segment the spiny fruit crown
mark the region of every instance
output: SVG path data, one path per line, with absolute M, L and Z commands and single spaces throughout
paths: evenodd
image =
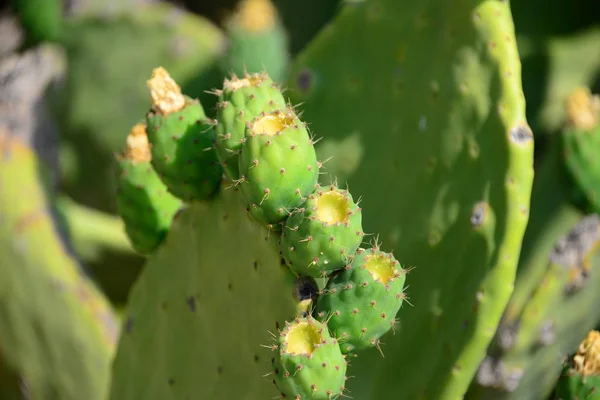
M 165 115 L 179 111 L 185 107 L 186 103 L 185 95 L 183 95 L 180 87 L 163 67 L 157 67 L 152 72 L 151 78 L 146 82 L 150 92 L 153 108 L 160 113 Z
M 310 356 L 321 343 L 323 341 L 322 330 L 314 324 L 306 320 L 300 320 L 290 325 L 285 332 L 284 339 L 285 351 L 289 354 L 296 354 Z
M 374 254 L 366 256 L 367 260 L 362 267 L 370 273 L 374 280 L 386 284 L 390 282 L 401 275 L 401 274 L 397 267 L 398 261 L 392 259 L 391 254 L 387 255 L 384 253 L 380 254 Z
M 568 120 L 569 124 L 579 129 L 588 130 L 592 129 L 599 123 L 600 115 L 600 97 L 596 95 L 592 95 L 588 88 L 577 88 L 566 98 L 566 108 L 568 116 Z
M 582 376 L 600 376 L 600 331 L 590 331 L 587 337 L 580 345 L 576 354 L 573 359 L 576 369 Z
M 253 121 L 250 126 L 250 133 L 252 136 L 259 135 L 263 135 L 274 136 L 282 133 L 287 128 L 298 124 L 299 122 L 295 114 L 290 111 L 286 112 L 279 110 L 263 115 L 262 115 Z
M 133 127 L 126 140 L 127 148 L 125 154 L 125 158 L 132 162 L 132 163 L 147 162 L 151 161 L 151 154 L 150 147 L 146 131 L 146 125 L 143 123 L 138 123 Z
M 276 18 L 276 9 L 270 0 L 242 0 L 239 5 L 238 12 L 236 17 L 240 26 L 245 30 L 251 32 L 259 32 L 268 30 L 275 24 Z
M 316 216 L 319 221 L 329 225 L 335 225 L 347 223 L 351 212 L 347 197 L 343 194 L 339 192 L 333 187 L 328 191 L 320 192 L 315 199 Z
M 254 87 L 258 86 L 269 78 L 266 73 L 255 73 L 251 74 L 244 74 L 244 78 L 238 78 L 234 73 L 231 79 L 224 79 L 223 89 L 226 91 L 235 91 L 242 88 L 247 87 Z

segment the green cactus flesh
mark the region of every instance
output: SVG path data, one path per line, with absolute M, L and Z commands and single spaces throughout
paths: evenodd
M 318 300 L 315 311 L 319 319 L 323 321 L 328 321 L 328 325 L 336 338 L 340 340 L 342 351 L 347 353 L 365 349 L 371 347 L 379 347 L 381 337 L 396 326 L 396 316 L 405 298 L 404 291 L 404 285 L 407 271 L 403 269 L 391 253 L 385 253 L 376 248 L 367 249 L 359 249 L 352 263 L 330 279 Z
M 241 79 L 234 75 L 229 79 L 225 79 L 222 89 L 219 93 L 219 101 L 217 105 L 217 117 L 218 123 L 216 127 L 217 141 L 216 147 L 218 156 L 229 178 L 233 180 L 239 179 L 239 155 L 245 136 L 246 124 L 262 114 L 272 112 L 286 107 L 286 102 L 280 90 L 266 73 L 244 74 Z
M 600 213 L 600 160 L 599 156 L 600 152 L 600 96 L 592 96 L 588 89 L 576 89 L 568 98 L 567 103 L 569 122 L 561 137 L 563 141 L 563 150 L 567 170 L 576 186 L 574 197 L 575 201 L 580 197 L 585 198 L 587 207 L 593 212 Z
M 255 73 L 266 71 L 277 82 L 284 77 L 290 58 L 286 31 L 280 20 L 276 9 L 270 0 L 244 0 L 239 3 L 237 10 L 225 23 L 226 32 L 229 39 L 229 46 L 221 62 L 221 68 L 226 73 L 234 73 L 240 75 L 246 72 Z
M 251 215 L 258 221 L 268 224 L 277 224 L 284 220 L 293 210 L 301 205 L 309 194 L 313 192 L 318 180 L 319 168 L 313 143 L 304 124 L 290 108 L 269 113 L 252 120 L 246 129 L 246 139 L 242 149 L 239 161 L 239 168 L 242 178 L 241 187 L 246 196 Z
M 326 188 L 319 188 L 313 193 L 309 195 L 306 202 L 286 220 L 281 240 L 281 247 L 282 253 L 292 271 L 299 275 L 306 275 L 316 277 L 325 277 L 348 264 L 350 259 L 354 254 L 362 242 L 364 234 L 362 230 L 362 212 L 354 202 L 350 193 L 346 190 L 342 190 L 333 186 Z
M 124 222 L 126 231 L 135 250 L 143 255 L 153 252 L 166 236 L 174 215 L 182 205 L 181 201 L 170 193 L 152 166 L 149 146 L 144 125 L 139 124 L 134 127 L 127 140 L 127 151 L 124 157 L 119 158 L 119 173 L 116 199 L 118 211 Z
M 279 394 L 270 379 L 260 378 L 272 371 L 270 360 L 273 353 L 260 345 L 269 345 L 269 331 L 276 332 L 277 324 L 293 317 L 300 299 L 312 298 L 314 290 L 295 287 L 295 278 L 281 262 L 276 246 L 276 237 L 247 217 L 240 191 L 232 188 L 224 191 L 211 202 L 197 202 L 184 209 L 176 216 L 164 242 L 149 259 L 132 290 L 125 315 L 126 321 L 113 368 L 111 399 L 177 399 L 250 400 L 271 398 Z
M 287 323 L 277 338 L 274 347 L 276 353 L 272 360 L 274 379 L 275 384 L 281 392 L 282 398 L 320 400 L 330 400 L 338 398 L 344 391 L 346 377 L 347 363 L 337 340 L 330 335 L 327 325 L 307 316 Z
M 512 292 L 521 243 L 528 218 L 533 174 L 533 136 L 526 120 L 520 67 L 509 3 L 493 0 L 447 2 L 442 0 L 423 2 L 401 2 L 394 0 L 372 0 L 345 4 L 336 17 L 301 54 L 291 69 L 286 91 L 294 104 L 301 104 L 302 117 L 317 135 L 339 142 L 352 136 L 364 148 L 358 166 L 347 179 L 354 195 L 363 197 L 362 209 L 376 211 L 362 216 L 365 232 L 377 232 L 380 240 L 401 256 L 402 265 L 413 266 L 408 294 L 414 307 L 402 307 L 395 335 L 385 339 L 384 359 L 376 349 L 364 351 L 352 363 L 352 376 L 347 385 L 353 398 L 462 399 L 483 358 Z
M 214 149 L 215 133 L 207 119 L 203 107 L 199 102 L 181 94 L 180 89 L 164 69 L 157 67 L 148 83 L 153 99 L 153 108 L 146 117 L 148 139 L 151 145 L 151 163 L 171 193 L 184 201 L 205 200 L 214 195 L 220 186 L 223 171 L 219 163 Z
M 82 272 L 58 232 L 40 174 L 44 167 L 29 148 L 4 133 L 0 133 L 0 201 L 2 212 L 0 223 L 0 317 L 0 357 L 4 365 L 19 376 L 21 387 L 27 390 L 24 398 L 76 400 L 80 399 L 103 400 L 107 393 L 111 359 L 118 335 L 116 318 L 108 302 L 97 288 Z

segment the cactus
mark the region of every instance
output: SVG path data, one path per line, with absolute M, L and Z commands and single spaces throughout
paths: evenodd
M 577 352 L 570 362 L 566 364 L 561 377 L 556 388 L 556 400 L 563 400 L 578 399 L 595 400 L 600 399 L 600 332 L 591 330 L 579 346 Z
M 245 73 L 241 79 L 234 75 L 229 79 L 225 79 L 223 89 L 215 92 L 220 97 L 217 106 L 217 123 L 216 127 L 217 141 L 216 147 L 218 156 L 229 178 L 234 181 L 239 179 L 239 155 L 241 151 L 242 144 L 245 139 L 246 124 L 264 112 L 271 112 L 286 107 L 285 100 L 280 90 L 266 73 L 259 73 L 249 74 Z
M 39 177 L 39 171 L 44 169 L 31 150 L 5 130 L 0 128 L 0 201 L 2 212 L 0 223 L 0 271 L 3 277 L 0 289 L 0 353 L 4 364 L 18 375 L 27 397 L 45 399 L 104 399 L 107 391 L 111 358 L 118 334 L 115 315 L 106 299 L 80 268 L 59 235 L 52 217 L 51 199 L 45 191 L 45 184 Z
M 355 195 L 364 195 L 363 209 L 377 211 L 363 216 L 365 232 L 378 232 L 383 242 L 394 248 L 394 254 L 401 254 L 403 265 L 416 267 L 411 275 L 409 294 L 414 307 L 403 308 L 395 335 L 385 339 L 385 359 L 376 350 L 364 352 L 352 362 L 353 378 L 347 385 L 354 398 L 414 398 L 461 399 L 475 374 L 511 294 L 521 242 L 528 217 L 532 180 L 533 136 L 527 124 L 520 77 L 521 72 L 508 2 L 486 1 L 451 3 L 436 1 L 426 3 L 372 0 L 347 3 L 331 24 L 299 55 L 291 70 L 287 86 L 293 103 L 302 103 L 302 117 L 319 136 L 340 141 L 357 134 L 364 151 L 360 164 L 347 180 Z
M 281 392 L 282 398 L 290 398 L 324 400 L 336 399 L 344 392 L 345 386 L 347 363 L 341 351 L 338 341 L 330 336 L 327 325 L 307 316 L 287 323 L 277 338 L 274 346 L 276 353 L 272 360 L 273 368 L 274 382 Z
M 151 145 L 151 162 L 154 168 L 171 193 L 184 201 L 205 200 L 213 196 L 219 188 L 223 172 L 217 158 L 214 146 L 216 140 L 214 131 L 208 121 L 201 103 L 183 95 L 180 88 L 163 67 L 153 69 L 152 77 L 147 83 L 152 99 L 152 109 L 146 116 L 148 140 Z
M 334 335 L 340 340 L 342 352 L 347 353 L 365 349 L 371 347 L 379 347 L 381 337 L 397 324 L 396 316 L 405 298 L 404 291 L 404 285 L 407 271 L 400 267 L 398 262 L 392 254 L 384 253 L 377 247 L 366 250 L 361 248 L 356 254 L 352 264 L 329 280 L 323 294 L 318 298 L 316 312 L 320 320 L 327 321 Z
M 252 73 L 267 71 L 273 80 L 277 82 L 283 79 L 289 62 L 289 53 L 286 32 L 279 18 L 277 10 L 270 0 L 243 0 L 238 3 L 236 12 L 225 21 L 225 28 L 229 41 L 228 48 L 221 62 L 221 67 L 225 74 L 232 73 L 239 75 L 247 72 Z
M 305 126 L 292 109 L 288 108 L 267 113 L 252 120 L 246 129 L 245 140 L 241 150 L 239 161 L 242 189 L 249 204 L 250 212 L 258 221 L 273 225 L 280 223 L 296 208 L 300 206 L 309 194 L 313 192 L 317 183 L 320 165 L 317 160 L 313 142 Z
M 585 202 L 585 207 L 596 213 L 600 212 L 600 164 L 598 156 L 600 152 L 600 96 L 592 96 L 588 88 L 578 88 L 571 93 L 566 100 L 568 117 L 568 123 L 561 136 L 566 167 L 576 187 L 574 198 L 577 202 Z
M 151 165 L 151 155 L 145 125 L 140 123 L 135 125 L 127 139 L 127 150 L 119 161 L 120 173 L 118 181 L 117 205 L 119 212 L 125 224 L 125 229 L 134 248 L 138 253 L 146 254 L 154 251 L 162 241 L 167 233 L 174 215 L 182 205 L 180 200 L 171 195 Z
M 362 212 L 354 202 L 350 193 L 332 185 L 325 189 L 320 188 L 310 195 L 304 204 L 286 220 L 281 241 L 282 254 L 288 263 L 292 271 L 299 275 L 309 275 L 315 277 L 325 277 L 347 265 L 350 257 L 355 253 L 362 242 L 364 234 L 362 230 Z

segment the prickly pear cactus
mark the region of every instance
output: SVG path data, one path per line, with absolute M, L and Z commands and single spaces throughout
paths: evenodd
M 83 274 L 69 250 L 58 234 L 39 174 L 42 169 L 31 150 L 5 131 L 0 131 L 0 272 L 2 277 L 0 285 L 0 350 L 3 363 L 18 375 L 30 398 L 74 400 L 78 399 L 103 400 L 107 393 L 110 363 L 118 332 L 115 317 L 107 301 L 90 280 Z
M 566 364 L 561 377 L 556 388 L 556 400 L 584 399 L 589 400 L 596 400 L 600 399 L 600 332 L 596 331 L 590 331 L 587 336 L 580 345 L 574 357 Z
M 289 56 L 287 36 L 285 29 L 280 20 L 277 9 L 270 0 L 241 0 L 234 14 L 227 19 L 225 27 L 229 41 L 227 50 L 221 62 L 221 67 L 225 75 L 232 73 L 239 75 L 246 73 L 257 73 L 265 71 L 277 82 L 283 79 L 289 62 Z
M 374 348 L 352 361 L 352 376 L 347 385 L 355 399 L 380 398 L 400 398 L 461 399 L 481 362 L 512 290 L 520 246 L 528 216 L 532 179 L 533 137 L 526 120 L 519 64 L 509 3 L 492 0 L 469 2 L 400 2 L 393 0 L 372 0 L 347 3 L 333 22 L 305 50 L 294 65 L 287 86 L 293 103 L 302 103 L 302 119 L 310 122 L 313 133 L 328 140 L 343 140 L 352 136 L 362 145 L 363 157 L 349 181 L 354 196 L 364 196 L 363 210 L 363 225 L 366 232 L 378 232 L 384 250 L 392 247 L 407 267 L 415 266 L 407 293 L 413 306 L 401 310 L 395 334 L 382 337 L 384 357 Z
M 117 207 L 125 225 L 125 229 L 134 249 L 141 254 L 148 254 L 155 250 L 165 237 L 171 224 L 174 215 L 182 205 L 181 201 L 170 193 L 152 166 L 150 146 L 148 141 L 145 124 L 139 123 L 132 130 L 127 139 L 127 148 L 125 152 L 119 159 L 119 172 L 117 192 Z

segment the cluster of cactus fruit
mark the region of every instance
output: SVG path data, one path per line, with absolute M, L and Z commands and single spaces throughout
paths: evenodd
M 317 160 L 313 138 L 293 107 L 286 102 L 281 90 L 266 72 L 225 79 L 222 89 L 213 91 L 218 97 L 216 121 L 207 118 L 199 101 L 187 97 L 163 67 L 154 69 L 148 84 L 153 105 L 145 119 L 134 127 L 128 137 L 126 151 L 119 158 L 118 208 L 133 246 L 141 254 L 151 254 L 160 246 L 176 213 L 186 203 L 209 200 L 223 188 L 239 187 L 250 217 L 279 237 L 278 244 L 282 258 L 293 274 L 306 283 L 310 295 L 300 298 L 297 315 L 274 337 L 275 343 L 269 347 L 277 353 L 272 359 L 273 379 L 283 398 L 308 399 L 332 399 L 344 394 L 348 357 L 360 350 L 379 346 L 381 337 L 395 327 L 397 314 L 405 298 L 404 285 L 407 272 L 392 254 L 382 251 L 376 242 L 371 248 L 362 248 L 364 237 L 361 209 L 350 193 L 333 183 L 326 187 L 320 186 L 318 180 L 323 164 Z M 325 287 L 319 292 L 316 278 L 328 279 Z

